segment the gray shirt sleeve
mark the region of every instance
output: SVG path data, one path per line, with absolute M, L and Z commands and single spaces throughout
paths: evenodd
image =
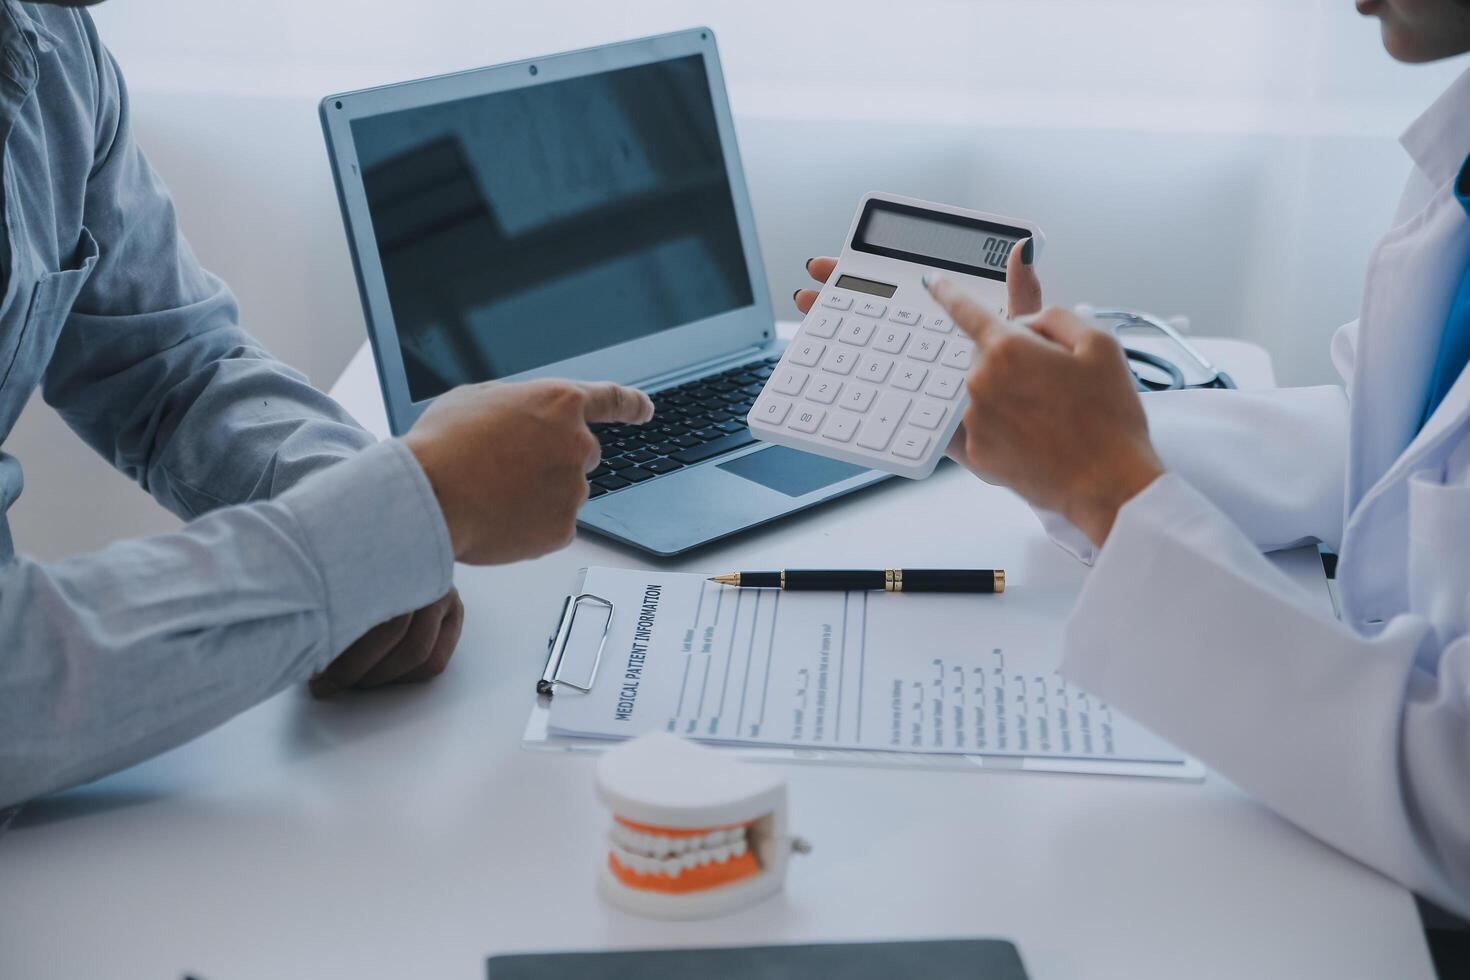
M 96 132 L 83 134 L 91 167 L 85 182 L 83 233 L 96 241 L 97 261 L 70 310 L 42 379 L 45 399 L 85 441 L 175 513 L 188 519 L 223 505 L 265 499 L 374 442 L 345 411 L 296 372 L 277 361 L 240 327 L 237 303 L 224 283 L 202 268 L 179 229 L 171 197 L 132 136 L 127 92 L 118 69 L 83 17 L 92 44 L 91 57 L 74 59 L 96 75 Z
M 447 530 L 429 483 L 413 455 L 397 440 L 379 444 L 310 478 L 273 500 L 221 508 L 172 533 L 116 544 L 100 552 L 46 564 L 18 558 L 0 569 L 0 800 L 0 808 L 115 771 L 188 740 L 326 665 L 335 653 L 376 623 L 426 605 L 450 589 L 453 561 Z
M 54 167 L 79 167 L 86 180 L 55 182 L 84 188 L 82 239 L 95 243 L 96 260 L 62 327 L 43 377 L 44 397 L 89 444 L 189 523 L 177 532 L 118 544 L 99 552 L 47 564 L 0 553 L 0 807 L 104 775 L 180 744 L 319 669 L 369 627 L 439 599 L 450 588 L 453 562 L 447 529 L 423 471 L 401 442 L 378 445 L 334 402 L 270 356 L 239 327 L 235 302 L 222 283 L 202 269 L 178 230 L 169 194 L 132 140 L 122 80 L 85 17 L 79 15 L 88 44 L 67 44 L 61 52 L 71 89 L 56 88 L 40 106 L 57 128 L 69 118 L 58 101 L 69 91 L 96 102 L 96 132 L 67 132 L 74 151 L 57 156 Z

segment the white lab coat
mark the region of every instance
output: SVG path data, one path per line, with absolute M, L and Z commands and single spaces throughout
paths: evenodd
M 1470 146 L 1470 76 L 1468 71 L 1405 133 L 1402 142 L 1417 165 L 1397 218 L 1370 258 L 1359 320 L 1340 329 L 1331 344 L 1334 361 L 1348 386 L 1258 392 L 1187 391 L 1144 396 L 1153 437 L 1169 472 L 1123 508 L 1068 624 L 1062 673 L 1188 750 L 1297 825 L 1450 909 L 1470 915 L 1470 370 L 1462 374 L 1425 427 L 1415 435 L 1449 305 L 1470 256 L 1470 221 L 1451 191 Z M 1339 549 L 1338 582 L 1342 622 L 1320 614 L 1259 552 L 1314 539 Z M 1053 533 L 1075 545 L 1077 536 L 1050 518 Z

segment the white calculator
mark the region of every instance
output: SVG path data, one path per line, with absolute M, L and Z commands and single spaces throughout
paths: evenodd
M 1044 237 L 1035 225 L 1011 218 L 875 192 L 861 202 L 835 270 L 748 414 L 749 429 L 761 440 L 916 479 L 928 476 L 938 463 L 963 414 L 967 400 L 964 384 L 975 344 L 950 321 L 922 284 L 923 274 L 933 271 L 952 280 L 976 301 L 1004 315 L 1007 304 L 1006 267 L 1011 250 L 1029 237 L 1039 252 Z

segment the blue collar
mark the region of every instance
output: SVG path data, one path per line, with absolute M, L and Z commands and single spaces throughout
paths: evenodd
M 1457 178 L 1453 186 L 1454 195 L 1468 215 L 1470 215 L 1470 156 L 1467 157 L 1460 170 Z

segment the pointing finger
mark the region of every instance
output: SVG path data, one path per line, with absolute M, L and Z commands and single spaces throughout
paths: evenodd
M 1026 238 L 1011 250 L 1007 265 L 1008 313 L 1012 318 L 1039 312 L 1042 307 L 1042 288 L 1033 263 L 1035 247 L 1033 238 Z
M 588 423 L 605 422 L 640 424 L 649 421 L 654 413 L 654 407 L 648 396 L 639 390 L 609 382 L 589 382 L 580 384 L 586 395 L 584 418 Z
M 973 301 L 957 286 L 947 279 L 930 276 L 925 276 L 925 283 L 931 294 L 949 314 L 952 320 L 976 341 L 982 349 L 994 337 L 1008 332 L 1005 321 Z

